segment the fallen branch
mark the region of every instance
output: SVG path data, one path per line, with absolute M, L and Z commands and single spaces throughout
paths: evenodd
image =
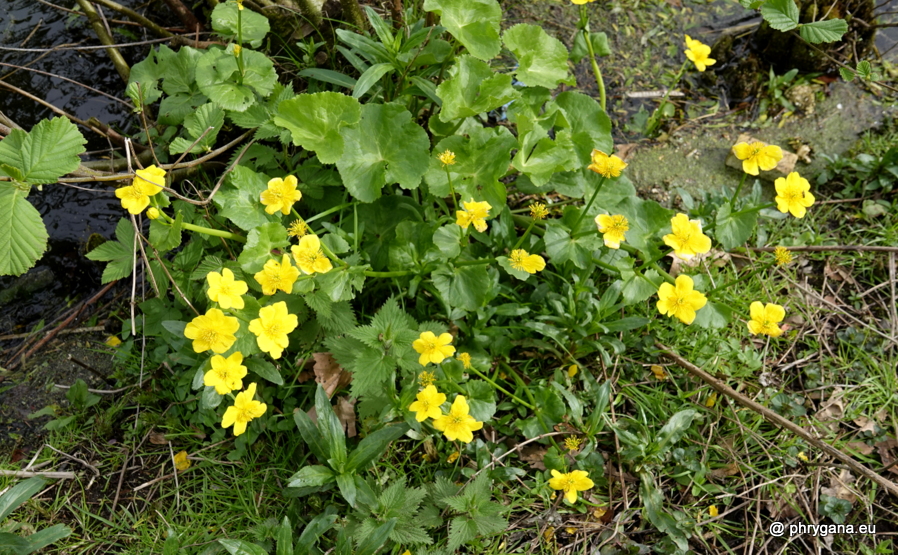
M 739 393 L 674 352 L 669 348 L 657 342 L 654 344 L 661 352 L 695 377 L 699 378 L 718 392 L 728 397 L 759 414 L 772 424 L 788 430 L 797 435 L 810 444 L 843 463 L 859 474 L 864 476 L 875 482 L 893 495 L 898 496 L 898 485 L 864 466 L 859 463 L 853 458 L 827 443 L 816 438 L 802 428 L 769 409 Z
M 102 44 L 107 45 L 106 52 L 122 79 L 127 84 L 129 80 L 130 72 L 130 68 L 119 51 L 115 46 L 115 42 L 106 30 L 102 20 L 90 1 L 86 0 L 76 0 L 82 10 L 87 16 L 91 26 Z
M 83 333 L 100 332 L 105 331 L 105 326 L 90 326 L 92 327 L 79 328 L 66 330 L 62 330 L 59 334 L 60 335 Z M 0 341 L 5 341 L 19 339 L 24 339 L 32 336 L 36 332 L 29 332 L 27 333 L 23 333 L 0 336 Z
M 52 479 L 72 479 L 77 478 L 77 474 L 73 472 L 62 472 L 48 471 L 44 472 L 24 471 L 20 471 L 0 470 L 0 476 L 6 476 L 20 478 L 42 477 Z
M 109 8 L 122 14 L 139 23 L 158 36 L 165 38 L 173 37 L 174 34 L 150 20 L 136 12 L 111 0 L 92 0 L 93 2 Z M 78 0 L 80 5 L 83 0 Z

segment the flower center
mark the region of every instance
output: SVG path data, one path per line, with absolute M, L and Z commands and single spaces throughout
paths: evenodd
M 799 201 L 803 196 L 802 192 L 795 190 L 788 190 L 784 195 L 787 201 L 791 203 Z
M 281 330 L 281 326 L 279 322 L 273 322 L 268 325 L 264 327 L 266 335 L 270 337 L 275 337 L 284 334 Z
M 216 341 L 217 337 L 217 332 L 213 330 L 207 329 L 202 332 L 199 338 L 201 342 L 211 345 Z
M 462 424 L 463 420 L 462 416 L 456 415 L 452 415 L 451 414 L 450 419 L 451 424 L 457 426 Z
M 424 411 L 428 411 L 430 408 L 430 404 L 428 400 L 422 400 L 421 403 L 421 405 Z

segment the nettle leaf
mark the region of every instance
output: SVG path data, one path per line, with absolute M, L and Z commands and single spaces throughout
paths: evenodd
M 274 118 L 274 123 L 289 130 L 295 145 L 316 152 L 320 163 L 336 163 L 344 154 L 344 140 L 339 131 L 345 126 L 357 126 L 361 117 L 361 106 L 355 98 L 337 92 L 322 92 L 313 94 L 301 94 L 292 99 L 281 102 L 278 108 L 278 113 Z
M 852 81 L 855 77 L 855 73 L 851 68 L 840 67 L 839 70 L 841 77 L 846 81 Z
M 848 26 L 846 21 L 842 19 L 830 19 L 800 25 L 799 33 L 802 38 L 808 42 L 815 44 L 826 42 L 835 42 L 841 40 L 842 36 L 848 31 Z
M 249 231 L 246 244 L 238 259 L 242 269 L 249 274 L 254 274 L 260 271 L 264 265 L 272 256 L 271 250 L 285 248 L 289 243 L 287 236 L 287 231 L 280 223 L 272 222 L 257 227 Z
M 471 198 L 488 201 L 496 212 L 506 203 L 505 185 L 499 181 L 506 173 L 510 159 L 510 153 L 518 142 L 506 127 L 483 128 L 478 126 L 471 130 L 468 136 L 454 135 L 442 140 L 434 149 L 425 178 L 431 193 L 437 196 L 444 197 L 449 195 L 449 180 L 446 170 L 436 156 L 448 149 L 456 154 L 456 164 L 448 167 L 454 188 L 461 196 L 462 200 L 467 201 Z
M 243 41 L 255 48 L 260 46 L 264 38 L 271 29 L 267 18 L 250 10 L 246 9 L 240 11 L 240 24 L 238 28 L 238 8 L 236 4 L 222 2 L 215 6 L 211 15 L 212 28 L 225 39 L 234 40 L 238 39 L 238 30 L 243 32 L 239 34 Z
M 548 34 L 539 26 L 527 24 L 519 24 L 507 30 L 503 36 L 504 45 L 514 54 L 518 61 L 518 68 L 516 72 L 517 79 L 529 86 L 540 86 L 553 89 L 561 82 L 569 82 L 568 62 L 568 51 L 562 42 Z
M 7 182 L 0 182 L 0 275 L 21 275 L 33 266 L 46 250 L 48 238 L 47 231 L 40 214 L 31 203 L 26 200 L 30 187 L 23 187 Z
M 221 209 L 220 214 L 245 231 L 249 231 L 261 225 L 271 222 L 279 216 L 270 215 L 265 212 L 264 206 L 260 201 L 262 192 L 266 190 L 269 179 L 267 175 L 255 172 L 244 166 L 238 164 L 228 176 L 225 184 L 212 201 Z
M 244 48 L 241 53 L 244 69 L 242 84 L 239 79 L 239 69 L 236 58 L 232 53 L 218 48 L 211 48 L 197 61 L 196 80 L 202 93 L 224 109 L 242 112 L 256 101 L 253 90 L 264 97 L 271 93 L 277 80 L 277 75 L 273 67 L 273 62 L 264 54 Z
M 129 276 L 133 270 L 135 252 L 134 229 L 131 220 L 123 217 L 117 224 L 115 233 L 116 241 L 107 241 L 85 255 L 89 260 L 108 262 L 102 276 L 102 284 Z
M 757 223 L 758 211 L 753 211 L 742 213 L 736 212 L 732 214 L 729 203 L 724 203 L 718 210 L 716 218 L 716 227 L 714 231 L 715 236 L 721 243 L 726 250 L 730 250 L 745 243 L 751 236 Z
M 491 281 L 485 265 L 475 265 L 452 268 L 444 267 L 439 268 L 432 273 L 433 282 L 445 301 L 451 306 L 470 311 L 474 311 L 481 307 L 487 299 L 491 288 Z
M 342 127 L 341 134 L 345 142 L 343 156 L 336 164 L 344 183 L 351 194 L 361 202 L 372 202 L 381 196 L 381 188 L 388 183 L 398 183 L 402 188 L 411 189 L 417 188 L 429 164 L 429 142 L 426 132 L 413 121 L 411 113 L 404 107 L 397 104 L 367 104 L 361 108 L 362 117 L 359 126 Z
M 798 27 L 799 17 L 799 11 L 794 0 L 767 0 L 761 7 L 761 12 L 762 16 L 772 28 L 781 31 L 788 31 Z
M 177 154 L 185 152 L 189 149 L 190 153 L 208 152 L 215 143 L 219 132 L 224 124 L 224 111 L 218 106 L 212 103 L 206 103 L 185 117 L 184 125 L 191 139 L 178 137 L 173 140 L 170 146 L 170 154 Z M 195 145 L 191 148 L 193 141 L 197 141 Z M 213 129 L 206 132 L 209 127 Z
M 59 177 L 76 170 L 80 164 L 79 154 L 83 153 L 86 141 L 75 125 L 65 118 L 57 118 L 49 120 L 42 120 L 28 132 L 18 129 L 12 129 L 9 135 L 0 142 L 0 176 L 6 176 L 21 181 L 37 184 L 55 183 Z M 11 167 L 20 171 L 15 172 Z
M 595 99 L 587 95 L 572 91 L 565 91 L 557 96 L 554 102 L 562 111 L 560 121 L 556 122 L 556 127 L 565 127 L 570 129 L 573 143 L 581 164 L 586 165 L 590 163 L 591 153 L 594 148 L 606 153 L 611 154 L 613 147 L 610 119 Z
M 496 0 L 425 0 L 423 8 L 427 11 L 432 11 L 441 16 L 440 22 L 461 44 L 465 46 L 470 54 L 482 60 L 489 60 L 498 55 L 500 50 L 499 33 L 502 12 L 501 8 Z
M 448 77 L 436 89 L 436 94 L 443 102 L 440 114 L 440 120 L 447 122 L 455 119 L 477 115 L 499 107 L 517 98 L 520 94 L 511 86 L 512 76 L 494 73 L 488 64 L 467 55 L 460 57 L 450 70 Z

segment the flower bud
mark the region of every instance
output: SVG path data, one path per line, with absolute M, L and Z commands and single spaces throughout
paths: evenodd
M 155 207 L 149 207 L 147 210 L 147 217 L 152 220 L 154 220 L 160 217 L 160 211 Z

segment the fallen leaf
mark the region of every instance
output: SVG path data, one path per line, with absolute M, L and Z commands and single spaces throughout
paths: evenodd
M 25 454 L 26 453 L 22 450 L 18 448 L 14 449 L 11 455 L 10 462 L 14 463 L 24 458 Z
M 543 460 L 547 452 L 547 448 L 544 446 L 536 444 L 530 444 L 521 449 L 521 459 L 529 464 L 531 468 L 542 471 L 546 470 Z
M 836 420 L 840 420 L 844 413 L 844 404 L 842 401 L 842 397 L 844 393 L 843 388 L 836 388 L 831 396 L 829 400 L 823 402 L 820 409 L 814 416 L 821 422 L 828 422 Z
M 898 446 L 898 440 L 891 438 L 886 439 L 886 440 L 876 443 L 875 446 L 880 456 L 883 466 L 888 466 L 895 462 L 895 457 L 892 453 L 892 449 Z M 888 471 L 894 474 L 898 474 L 898 465 L 888 467 Z
M 854 419 L 853 422 L 859 427 L 858 431 L 859 433 L 868 432 L 875 434 L 875 421 L 870 419 L 865 416 L 861 415 Z
M 345 371 L 333 357 L 330 353 L 313 353 L 313 357 L 315 361 L 313 369 L 317 382 L 321 385 L 330 398 L 337 390 L 349 384 L 352 379 L 352 374 Z
M 342 425 L 346 433 L 346 437 L 351 438 L 357 436 L 356 423 L 356 417 L 354 409 L 355 400 L 351 400 L 348 396 L 337 397 L 337 403 L 335 409 L 336 414 Z
M 626 161 L 631 155 L 639 145 L 638 143 L 628 143 L 626 144 L 617 145 L 616 149 L 616 155 L 624 161 Z
M 423 459 L 427 462 L 433 462 L 439 459 L 439 455 L 433 442 L 431 438 L 427 438 L 423 444 L 425 452 Z
M 842 469 L 838 477 L 833 475 L 830 480 L 830 487 L 824 487 L 820 490 L 823 494 L 845 500 L 852 504 L 856 501 L 856 497 L 852 491 L 848 488 L 855 480 L 852 474 L 849 471 Z
M 167 445 L 168 441 L 163 433 L 155 432 L 149 433 L 149 439 L 152 444 L 161 445 Z
M 718 479 L 739 474 L 740 470 L 738 464 L 734 462 L 731 462 L 724 467 L 711 470 L 708 474 L 712 478 Z
M 874 447 L 871 446 L 865 442 L 861 441 L 852 441 L 846 443 L 845 446 L 863 455 L 870 455 L 874 451 Z

